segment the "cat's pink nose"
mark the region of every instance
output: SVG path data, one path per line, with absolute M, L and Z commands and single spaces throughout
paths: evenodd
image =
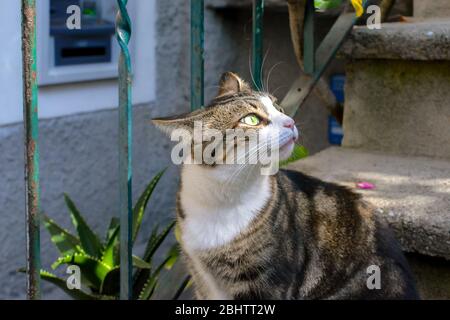
M 284 121 L 283 124 L 284 127 L 292 129 L 294 127 L 295 123 L 296 122 L 292 119 L 288 119 Z

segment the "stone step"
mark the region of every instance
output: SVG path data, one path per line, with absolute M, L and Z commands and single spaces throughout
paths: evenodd
M 346 98 L 344 112 L 344 139 L 342 144 L 346 147 L 373 150 L 404 155 L 450 158 L 450 75 L 450 21 L 435 20 L 410 23 L 384 23 L 381 30 L 371 30 L 366 27 L 356 27 L 340 53 L 347 58 L 347 81 L 345 90 Z
M 407 157 L 336 147 L 331 147 L 315 155 L 291 164 L 288 168 L 331 182 L 346 186 L 361 194 L 364 199 L 376 207 L 376 212 L 388 221 L 405 251 L 440 257 L 450 260 L 450 161 L 433 159 L 425 157 Z M 370 182 L 376 187 L 371 190 L 362 190 L 355 187 L 358 182 Z
M 431 18 L 441 17 L 444 18 L 450 18 L 450 2 L 447 0 L 414 0 L 414 17 Z
M 441 60 L 450 60 L 450 17 L 439 19 L 429 19 L 407 18 L 407 22 L 387 23 L 381 24 L 381 29 L 370 29 L 366 26 L 356 26 L 341 49 L 340 54 L 349 59 L 358 60 L 358 59 L 395 60 L 411 60 L 418 61 Z

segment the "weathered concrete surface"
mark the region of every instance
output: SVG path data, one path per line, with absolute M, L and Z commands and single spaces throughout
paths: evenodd
M 437 20 L 415 21 L 411 19 L 411 22 L 403 23 L 388 23 L 382 24 L 382 29 L 371 30 L 364 26 L 355 27 L 339 53 L 350 59 L 384 59 L 425 60 L 450 60 L 450 19 L 444 20 Z
M 395 231 L 396 235 L 405 251 L 446 258 L 450 260 L 450 161 L 438 160 L 422 157 L 403 157 L 370 152 L 366 152 L 344 148 L 331 147 L 315 155 L 292 164 L 291 168 L 324 180 L 344 185 L 362 194 L 363 198 L 375 206 L 379 215 L 387 220 Z M 375 190 L 360 190 L 355 187 L 357 182 L 369 182 L 375 184 Z
M 447 0 L 414 0 L 414 16 L 421 18 L 450 18 L 450 2 Z
M 406 155 L 419 155 L 450 158 L 450 61 L 422 61 L 388 60 L 358 60 L 349 62 L 347 68 L 346 99 L 344 117 L 344 136 L 343 145 L 347 147 L 367 149 Z

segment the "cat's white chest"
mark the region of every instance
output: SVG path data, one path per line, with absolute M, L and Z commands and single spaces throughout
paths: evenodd
M 271 193 L 270 179 L 266 177 L 254 180 L 253 184 L 247 185 L 242 188 L 242 184 L 234 189 L 225 190 L 213 179 L 197 168 L 192 166 L 191 171 L 183 172 L 182 179 L 182 188 L 180 194 L 180 205 L 185 216 L 180 224 L 181 230 L 182 246 L 192 261 L 193 265 L 209 293 L 209 299 L 231 299 L 230 295 L 227 294 L 225 286 L 212 276 L 210 271 L 202 263 L 198 257 L 199 252 L 220 247 L 228 244 L 245 231 L 270 199 Z M 233 191 L 240 194 L 232 194 Z
M 182 224 L 182 233 L 183 241 L 187 247 L 192 250 L 202 250 L 209 249 L 225 245 L 241 234 L 264 207 L 268 201 L 271 195 L 270 186 L 270 180 L 267 176 L 253 181 L 254 183 L 246 186 L 238 185 L 233 189 L 225 189 L 215 181 L 201 172 L 194 172 L 183 175 L 183 185 L 180 195 L 180 204 L 186 217 Z
M 255 200 L 249 201 L 248 205 L 239 205 L 235 207 L 224 208 L 206 209 L 198 206 L 190 200 L 181 201 L 186 217 L 183 223 L 183 242 L 189 247 L 194 250 L 203 250 L 223 246 L 230 242 L 246 229 L 259 211 L 252 204 Z

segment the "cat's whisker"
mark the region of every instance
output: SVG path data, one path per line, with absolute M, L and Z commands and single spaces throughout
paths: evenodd
M 286 88 L 288 86 L 286 85 L 280 85 L 282 86 L 278 86 L 273 92 L 270 93 L 274 96 L 276 96 L 276 92 L 280 89 L 282 88 Z
M 278 62 L 272 66 L 268 73 L 268 75 L 266 81 L 267 92 L 271 92 L 269 91 L 270 87 L 269 89 L 270 78 L 272 73 L 276 67 L 284 63 L 284 61 L 280 61 Z
M 252 54 L 250 49 L 248 59 L 248 64 L 250 75 L 254 85 L 256 86 L 257 83 L 254 77 L 253 71 L 252 68 L 252 62 L 251 64 L 252 58 Z M 259 89 L 258 87 L 257 89 Z
M 269 44 L 268 48 L 265 53 L 263 59 L 261 66 L 260 73 L 260 80 L 259 78 L 262 88 L 263 91 L 268 92 L 268 88 L 264 86 L 264 78 L 263 76 L 264 66 L 270 50 L 271 49 L 271 45 Z

